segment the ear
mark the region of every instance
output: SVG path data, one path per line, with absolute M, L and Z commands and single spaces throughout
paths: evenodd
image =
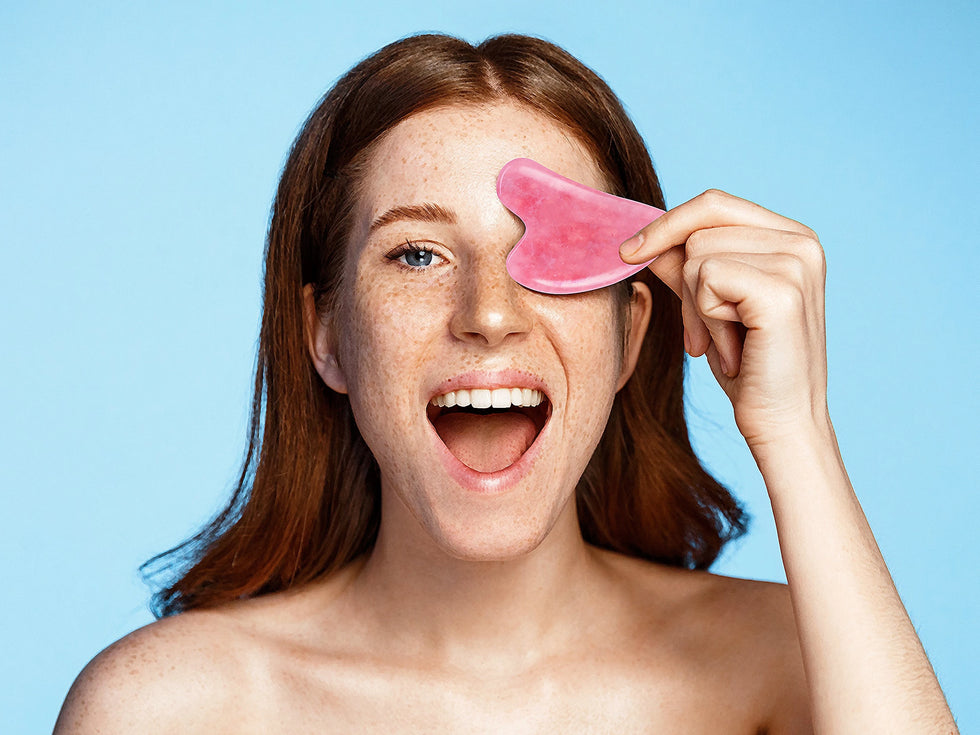
M 317 312 L 312 284 L 306 284 L 303 291 L 304 309 L 304 334 L 307 346 L 313 365 L 325 384 L 336 392 L 346 394 L 348 391 L 346 378 L 338 360 L 338 338 L 332 319 L 324 321 Z
M 652 295 L 648 285 L 638 280 L 631 283 L 632 290 L 629 307 L 628 331 L 625 335 L 625 347 L 621 373 L 616 390 L 619 391 L 629 379 L 635 368 L 649 323 L 652 311 Z

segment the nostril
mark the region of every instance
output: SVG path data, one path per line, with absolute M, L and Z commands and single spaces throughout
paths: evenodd
M 497 344 L 509 335 L 525 333 L 531 330 L 533 319 L 520 294 L 513 292 L 524 289 L 514 282 L 504 272 L 504 277 L 510 282 L 510 286 L 499 285 L 486 285 L 469 290 L 459 302 L 451 323 L 452 332 L 461 339 L 484 341 L 491 346 Z

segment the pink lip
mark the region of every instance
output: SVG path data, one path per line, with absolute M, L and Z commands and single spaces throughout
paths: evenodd
M 449 450 L 430 422 L 426 421 L 430 435 L 442 463 L 450 477 L 462 487 L 474 493 L 488 495 L 506 492 L 523 479 L 531 470 L 542 445 L 542 440 L 550 430 L 550 417 L 528 450 L 515 463 L 504 469 L 490 473 L 479 472 L 463 464 Z M 516 370 L 491 371 L 474 371 L 455 376 L 441 382 L 432 397 L 455 390 L 476 388 L 523 387 L 540 390 L 550 397 L 549 391 L 543 380 L 532 374 Z

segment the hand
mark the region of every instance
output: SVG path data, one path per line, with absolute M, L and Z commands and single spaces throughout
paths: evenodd
M 724 192 L 711 190 L 667 212 L 623 245 L 620 251 L 625 262 L 639 263 L 659 255 L 649 268 L 682 299 L 686 352 L 695 357 L 705 354 L 716 378 L 733 403 L 737 425 L 751 448 L 763 446 L 808 422 L 807 426 L 827 426 L 824 306 L 825 260 L 817 235 L 806 226 Z

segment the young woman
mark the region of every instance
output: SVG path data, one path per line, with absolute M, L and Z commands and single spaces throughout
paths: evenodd
M 104 650 L 78 677 L 58 721 L 56 733 L 487 732 L 951 732 L 956 729 L 935 677 L 899 599 L 842 466 L 826 405 L 822 249 L 808 227 L 727 194 L 712 190 L 672 210 L 622 246 L 626 262 L 657 261 L 629 283 L 571 297 L 527 291 L 509 278 L 503 261 L 523 230 L 495 196 L 495 176 L 508 160 L 525 156 L 586 185 L 663 207 L 659 185 L 642 141 L 612 92 L 598 77 L 560 49 L 532 37 L 500 36 L 475 47 L 448 36 L 418 36 L 388 46 L 349 71 L 314 111 L 294 145 L 279 188 L 268 240 L 264 310 L 249 451 L 237 492 L 225 512 L 193 540 L 161 559 L 179 572 L 156 597 L 161 619 Z M 720 577 L 704 571 L 745 524 L 736 502 L 700 466 L 689 445 L 682 401 L 684 352 L 708 359 L 768 484 L 789 586 Z

